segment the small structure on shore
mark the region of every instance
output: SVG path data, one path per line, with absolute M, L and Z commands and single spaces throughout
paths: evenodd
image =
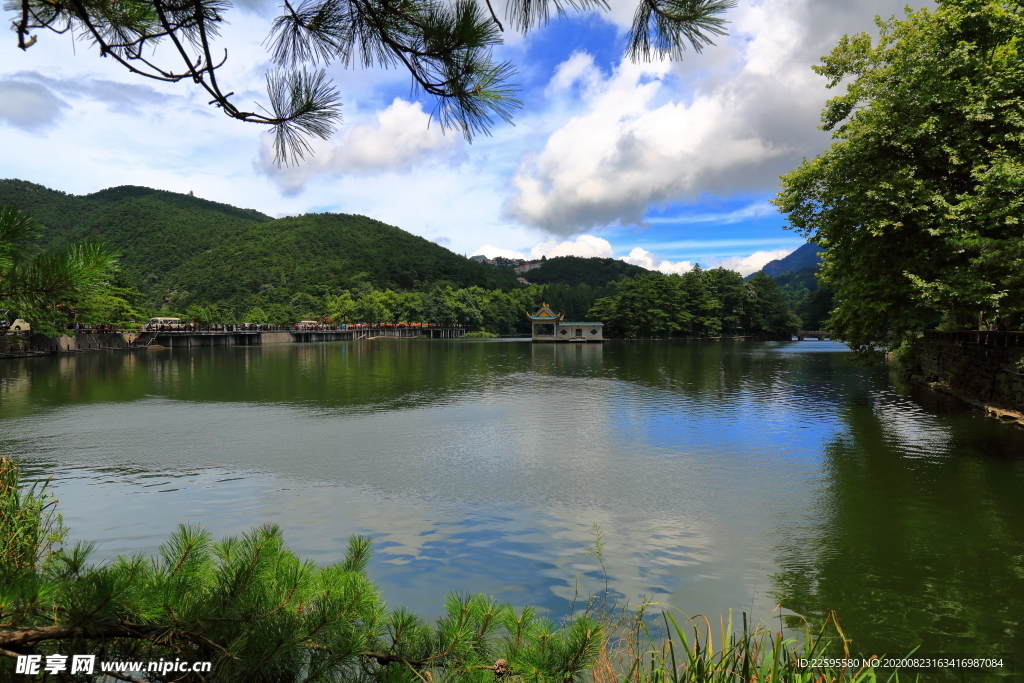
M 565 322 L 563 314 L 554 312 L 548 304 L 543 303 L 540 309 L 533 315 L 526 315 L 532 324 L 532 342 L 603 342 L 603 322 Z

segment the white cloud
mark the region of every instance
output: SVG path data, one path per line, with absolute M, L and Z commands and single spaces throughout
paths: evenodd
M 272 135 L 265 133 L 257 167 L 279 184 L 286 193 L 294 194 L 302 190 L 305 183 L 314 175 L 351 176 L 375 175 L 390 172 L 407 172 L 423 162 L 446 158 L 463 146 L 463 140 L 454 133 L 444 134 L 436 123 L 430 126 L 430 115 L 423 111 L 421 103 L 396 98 L 386 109 L 375 111 L 375 123 L 363 123 L 344 127 L 339 135 L 329 143 L 314 144 L 315 155 L 298 166 L 278 168 L 273 161 Z
M 792 249 L 775 249 L 777 250 L 759 251 L 745 257 L 729 257 L 717 259 L 710 263 L 710 267 L 721 267 L 738 272 L 745 276 L 758 271 L 766 264 L 773 260 L 780 259 L 792 253 Z
M 737 167 L 761 164 L 786 152 L 787 147 L 758 135 L 743 124 L 736 93 L 699 95 L 688 104 L 671 100 L 659 105 L 674 80 L 669 63 L 637 64 L 623 61 L 609 78 L 604 80 L 593 65 L 573 66 L 574 73 L 589 68 L 591 72 L 583 96 L 588 109 L 553 132 L 540 154 L 526 156 L 511 181 L 515 194 L 504 207 L 508 216 L 559 235 L 570 235 L 586 229 L 610 224 L 639 225 L 651 204 L 681 199 L 711 188 Z
M 613 258 L 613 252 L 611 244 L 605 239 L 585 234 L 578 237 L 574 240 L 568 240 L 560 241 L 556 239 L 550 239 L 539 243 L 530 250 L 530 259 L 538 259 L 544 256 L 550 258 L 560 256 L 600 257 Z
M 588 53 L 578 50 L 552 71 L 549 60 L 554 51 L 542 27 L 499 57 L 513 56 L 522 73 L 538 74 L 549 90 L 528 89 L 514 127 L 497 124 L 493 137 L 478 137 L 470 147 L 456 133 L 442 137 L 421 106 L 404 100 L 410 78 L 404 70 L 327 68 L 344 96 L 345 123 L 303 170 L 280 173 L 265 158 L 253 164 L 262 128 L 233 121 L 208 104 L 209 98 L 192 83 L 159 84 L 131 75 L 113 61 L 81 49 L 71 37 L 40 33 L 39 43 L 28 51 L 17 50 L 16 41 L 0 41 L 0 82 L 17 82 L 25 97 L 0 92 L 0 116 L 6 153 L 0 161 L 0 177 L 22 178 L 78 194 L 127 183 L 187 192 L 273 215 L 329 211 L 365 214 L 432 239 L 448 238 L 450 248 L 462 254 L 482 243 L 510 245 L 516 253 L 533 254 L 529 247 L 552 236 L 549 257 L 562 240 L 583 232 L 581 225 L 605 225 L 644 218 L 657 202 L 683 200 L 705 191 L 723 196 L 750 189 L 769 192 L 778 175 L 828 145 L 828 136 L 815 129 L 824 99 L 832 95 L 809 69 L 842 33 L 872 29 L 872 15 L 899 13 L 903 0 L 745 0 L 729 14 L 731 35 L 698 55 L 689 51 L 680 63 L 598 68 Z M 259 112 L 254 99 L 266 105 L 263 77 L 270 64 L 262 42 L 279 2 L 239 0 L 245 11 L 231 12 L 218 47 L 230 48 L 230 60 L 218 71 L 220 82 L 238 105 Z M 643 241 L 643 249 L 677 258 L 703 259 L 787 244 L 726 244 L 735 234 L 716 224 L 704 233 L 721 245 L 675 245 L 669 230 L 658 230 L 659 242 Z M 581 26 L 582 50 L 606 19 L 620 29 L 627 27 L 637 0 L 612 0 L 612 12 Z M 510 178 L 536 184 L 507 203 L 525 218 L 501 216 Z M 676 222 L 671 210 L 649 222 L 724 223 L 718 216 L 687 216 Z M 610 249 L 573 241 L 573 252 L 606 257 Z M 180 62 L 171 45 L 159 48 L 160 64 L 172 69 Z M 769 156 L 761 164 L 741 149 L 744 140 Z
M 684 261 L 674 262 L 662 259 L 654 254 L 639 247 L 634 247 L 629 254 L 621 259 L 628 263 L 642 267 L 649 270 L 656 270 L 668 274 L 676 273 L 681 274 L 689 271 L 693 268 L 693 264 L 689 261 Z
M 643 225 L 645 213 L 658 204 L 693 199 L 705 193 L 770 192 L 777 186 L 779 175 L 797 166 L 802 158 L 816 155 L 831 142 L 828 134 L 816 128 L 823 101 L 833 95 L 810 69 L 846 33 L 873 29 L 872 16 L 900 13 L 900 4 L 891 0 L 851 0 L 842 4 L 817 0 L 749 0 L 729 13 L 731 35 L 699 55 L 689 52 L 681 63 L 634 64 L 623 59 L 610 75 L 602 73 L 589 56 L 578 51 L 557 68 L 546 89 L 552 111 L 560 111 L 570 90 L 576 105 L 549 134 L 542 148 L 525 153 L 510 183 L 512 194 L 503 206 L 506 217 L 563 237 L 611 224 Z M 620 29 L 623 16 L 616 2 L 611 16 Z
M 42 84 L 12 79 L 2 79 L 0 83 L 0 120 L 19 128 L 29 131 L 37 131 L 53 125 L 68 106 L 66 102 L 57 96 L 48 88 Z
M 489 258 L 501 257 L 511 259 L 526 259 L 525 254 L 521 251 L 506 248 L 498 247 L 488 244 L 486 244 L 473 251 L 473 255 L 483 255 Z

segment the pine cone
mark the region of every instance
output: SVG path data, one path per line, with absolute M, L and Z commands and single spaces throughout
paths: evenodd
M 499 680 L 506 678 L 511 674 L 511 668 L 505 659 L 497 659 L 494 664 L 494 679 Z

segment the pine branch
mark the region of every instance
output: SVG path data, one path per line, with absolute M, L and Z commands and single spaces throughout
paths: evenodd
M 719 15 L 737 5 L 737 0 L 640 0 L 633 22 L 627 54 L 633 61 L 650 61 L 663 58 L 681 59 L 688 43 L 698 54 L 706 46 L 713 45 L 713 37 L 725 35 L 726 20 Z

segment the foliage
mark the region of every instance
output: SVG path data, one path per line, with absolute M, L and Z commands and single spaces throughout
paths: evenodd
M 612 295 L 616 292 L 614 284 L 593 288 L 584 281 L 576 285 L 568 284 L 550 284 L 546 286 L 545 295 L 545 301 L 557 311 L 563 313 L 566 321 L 586 321 L 589 312 L 598 299 Z
M 593 288 L 600 288 L 627 277 L 634 277 L 647 272 L 644 268 L 611 258 L 588 258 L 573 256 L 546 258 L 541 267 L 526 272 L 526 276 L 533 284 L 561 284 L 572 285 L 585 284 Z
M 30 321 L 35 332 L 54 333 L 74 316 L 74 303 L 84 300 L 96 302 L 102 287 L 114 269 L 116 258 L 105 243 L 95 240 L 72 244 L 64 248 L 41 252 L 33 250 L 33 241 L 37 236 L 38 230 L 36 222 L 13 206 L 0 206 L 0 313 L 6 311 L 11 318 L 20 317 Z
M 0 585 L 10 579 L 11 574 L 36 570 L 64 540 L 66 533 L 61 516 L 54 511 L 57 502 L 46 491 L 49 481 L 35 483 L 27 488 L 22 486 L 18 467 L 12 461 L 0 457 Z
M 834 291 L 827 287 L 820 287 L 817 275 L 817 266 L 812 266 L 773 277 L 787 305 L 802 321 L 804 330 L 820 330 L 827 326 L 827 321 L 834 304 Z
M 221 305 L 224 314 L 239 322 L 254 308 L 261 309 L 276 322 L 293 322 L 312 313 L 309 299 L 293 300 L 296 294 L 305 293 L 319 300 L 326 296 L 336 297 L 349 289 L 418 289 L 444 282 L 460 289 L 473 286 L 508 289 L 520 287 L 513 273 L 476 263 L 438 245 L 394 227 L 360 216 L 321 214 L 274 220 L 262 214 L 185 195 L 136 187 L 119 187 L 78 198 L 23 181 L 1 180 L 0 201 L 15 204 L 40 221 L 40 243 L 59 250 L 87 238 L 101 237 L 119 251 L 121 266 L 142 291 L 144 308 L 184 311 L 191 306 Z
M 767 625 L 749 623 L 747 614 L 743 612 L 741 631 L 735 629 L 732 612 L 716 626 L 704 616 L 688 619 L 681 625 L 671 612 L 662 611 L 661 625 L 647 623 L 643 606 L 635 614 L 618 620 L 595 665 L 593 677 L 595 683 L 877 683 L 899 683 L 899 671 L 884 673 L 861 663 L 865 660 L 850 656 L 849 643 L 832 613 L 816 633 L 806 626 L 800 636 L 787 638 Z M 800 659 L 822 662 L 819 666 L 802 665 Z M 842 660 L 859 662 L 857 667 L 842 667 Z M 919 678 L 903 677 L 907 681 Z
M 182 524 L 153 557 L 123 557 L 104 565 L 89 564 L 92 545 L 82 543 L 42 556 L 40 533 L 47 504 L 33 489 L 20 488 L 16 467 L 4 459 L 0 463 L 0 508 L 7 513 L 1 522 L 0 599 L 0 670 L 10 675 L 16 654 L 95 653 L 100 661 L 148 661 L 181 659 L 213 662 L 210 674 L 148 673 L 153 681 L 367 681 L 421 683 L 425 680 L 474 682 L 514 676 L 516 680 L 567 683 L 580 680 L 600 647 L 603 632 L 592 619 L 574 619 L 560 629 L 528 607 L 518 613 L 489 597 L 448 595 L 444 615 L 432 626 L 403 608 L 388 609 L 366 572 L 371 552 L 369 538 L 351 536 L 343 562 L 324 567 L 300 559 L 285 546 L 280 529 L 269 526 L 215 543 L 206 530 Z M 78 674 L 66 680 L 97 680 L 101 677 Z
M 1024 155 L 1024 67 L 1021 42 L 1024 31 L 1024 9 L 1013 0 L 945 0 L 935 9 L 909 12 L 904 20 L 880 20 L 878 42 L 866 34 L 845 36 L 815 71 L 829 80 L 829 87 L 846 86 L 846 93 L 829 100 L 822 114 L 823 128 L 833 131 L 835 141 L 829 150 L 783 177 L 783 188 L 775 200 L 797 231 L 828 250 L 823 256 L 822 283 L 834 289 L 837 303 L 827 326 L 864 358 L 879 346 L 893 348 L 914 331 L 943 318 L 950 329 L 977 325 L 979 317 L 1019 323 L 1024 306 L 1024 224 L 1019 219 L 1024 204 Z
M 107 279 L 93 290 L 75 301 L 73 305 L 73 314 L 76 321 L 87 324 L 111 324 L 120 329 L 132 328 L 151 316 L 143 301 L 143 296 L 128 276 L 122 270 L 118 269 L 110 273 Z
M 510 122 L 519 102 L 515 98 L 514 65 L 493 60 L 493 47 L 502 42 L 503 27 L 489 1 L 457 0 L 448 4 L 431 0 L 306 0 L 293 4 L 285 1 L 283 13 L 274 20 L 266 43 L 273 69 L 266 74 L 268 104 L 253 112 L 238 108 L 216 72 L 228 59 L 214 43 L 230 4 L 223 0 L 141 0 L 113 4 L 93 1 L 9 0 L 4 8 L 15 13 L 13 23 L 20 49 L 27 50 L 38 41 L 30 31 L 43 28 L 91 41 L 99 53 L 138 75 L 165 82 L 193 81 L 224 114 L 239 120 L 272 126 L 277 163 L 295 163 L 312 150 L 308 138 L 328 139 L 341 119 L 339 93 L 326 76 L 327 66 L 404 67 L 412 76 L 413 89 L 434 99 L 433 116 L 443 129 L 459 129 L 467 139 L 490 130 L 495 118 Z M 698 52 L 724 31 L 723 14 L 736 0 L 640 0 L 630 35 L 629 55 L 636 60 L 680 57 L 688 43 Z M 552 3 L 556 11 L 608 9 L 605 0 L 554 0 L 509 0 L 505 14 L 514 29 L 524 32 L 548 21 Z M 164 53 L 154 50 L 159 43 L 170 44 Z
M 684 275 L 669 275 L 653 272 L 620 281 L 616 294 L 596 300 L 589 314 L 607 324 L 609 334 L 634 338 L 690 336 L 751 335 L 789 338 L 800 326 L 800 322 L 786 305 L 774 281 L 761 272 L 745 284 L 740 274 L 721 268 L 704 270 L 697 266 Z
M 179 194 L 136 187 L 113 188 L 81 198 L 22 181 L 0 180 L 0 201 L 12 201 L 42 219 L 41 242 L 57 250 L 89 236 L 102 236 L 122 253 L 123 272 L 104 278 L 105 284 L 89 297 L 73 299 L 79 321 L 97 323 L 137 322 L 158 311 L 202 324 L 237 323 L 291 324 L 304 319 L 342 323 L 427 323 L 481 327 L 494 334 L 528 333 L 527 315 L 546 301 L 570 320 L 587 319 L 599 300 L 626 292 L 622 311 L 645 306 L 639 283 L 618 290 L 615 283 L 628 276 L 649 276 L 654 283 L 665 277 L 618 260 L 559 257 L 545 260 L 542 267 L 529 273 L 550 284 L 520 285 L 510 269 L 482 265 L 399 229 L 361 216 L 318 214 L 275 220 L 258 213 Z M 741 278 L 730 271 L 715 268 L 694 279 L 684 275 L 695 307 L 667 327 L 651 323 L 633 324 L 630 333 L 644 336 L 670 334 L 737 334 L 745 328 L 739 314 L 748 295 Z

